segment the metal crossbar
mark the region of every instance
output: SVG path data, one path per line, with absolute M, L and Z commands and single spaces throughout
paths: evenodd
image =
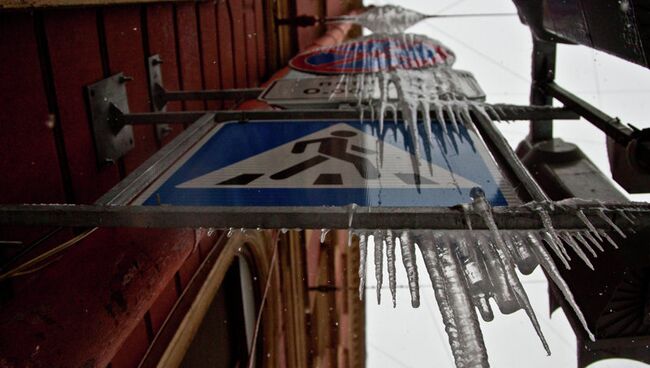
M 192 123 L 205 114 L 213 114 L 216 122 L 235 121 L 246 122 L 254 120 L 298 120 L 321 119 L 325 116 L 332 119 L 341 119 L 350 120 L 359 119 L 360 109 L 316 109 L 294 110 L 227 110 L 205 111 L 160 112 L 148 113 L 124 113 L 117 108 L 113 106 L 111 121 L 115 130 L 125 125 L 138 125 L 180 123 Z M 544 106 L 538 106 L 495 105 L 500 115 L 493 117 L 506 120 L 555 119 L 578 119 L 579 115 L 566 108 L 556 108 Z M 392 112 L 388 111 L 386 115 L 387 119 L 393 119 Z M 399 112 L 397 118 L 401 119 Z
M 487 225 L 482 217 L 472 212 L 464 212 L 462 207 L 435 207 L 431 208 L 395 207 L 372 208 L 368 207 L 228 207 L 202 206 L 127 206 L 44 204 L 28 204 L 24 205 L 0 205 L 0 225 L 29 225 L 86 227 L 182 228 L 214 227 L 219 228 L 320 228 L 324 227 L 346 229 L 350 227 L 360 229 L 432 229 L 457 230 L 468 229 L 467 218 L 474 229 L 486 229 Z M 613 204 L 579 206 L 594 226 L 601 229 L 611 229 L 599 213 L 604 208 L 609 218 L 620 228 L 642 228 L 650 225 L 650 205 Z M 527 206 L 497 207 L 493 209 L 494 220 L 499 228 L 505 230 L 544 229 L 539 213 Z M 575 210 L 557 206 L 548 212 L 556 229 L 588 229 L 587 225 L 577 216 Z M 633 217 L 634 225 L 628 219 Z

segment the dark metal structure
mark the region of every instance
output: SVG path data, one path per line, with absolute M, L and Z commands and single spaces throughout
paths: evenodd
M 577 113 L 606 134 L 613 178 L 630 193 L 650 192 L 650 146 L 647 129 L 640 130 L 605 113 L 555 83 L 556 61 L 557 43 L 584 44 L 649 68 L 650 32 L 650 9 L 644 1 L 631 0 L 569 1 L 552 0 L 534 1 L 514 0 L 521 18 L 531 29 L 533 39 L 531 103 L 550 105 L 556 100 Z M 562 306 L 578 339 L 578 367 L 584 367 L 597 360 L 615 357 L 630 358 L 650 363 L 647 345 L 649 340 L 650 322 L 648 318 L 650 294 L 650 260 L 648 256 L 647 226 L 640 226 L 635 234 L 624 240 L 626 246 L 620 251 L 607 253 L 596 263 L 597 275 L 579 266 L 570 271 L 563 270 L 562 274 L 569 285 L 596 336 L 595 343 L 588 339 L 554 287 L 550 287 L 551 311 Z M 625 202 L 626 197 L 615 188 L 578 147 L 553 136 L 552 121 L 535 120 L 531 124 L 530 135 L 518 146 L 517 153 L 536 180 L 553 200 L 575 197 Z
M 542 0 L 538 1 L 520 0 L 513 0 L 518 8 L 520 17 L 530 28 L 536 39 L 548 42 L 577 43 L 597 49 L 650 68 L 650 7 L 645 0 Z

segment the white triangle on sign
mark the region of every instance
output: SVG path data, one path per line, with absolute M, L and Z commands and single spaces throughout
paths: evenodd
M 177 188 L 302 188 L 420 188 L 470 188 L 479 186 L 478 184 L 422 159 L 417 159 L 408 152 L 389 144 L 383 145 L 383 163 L 379 161 L 380 141 L 375 137 L 344 123 L 334 125 L 193 179 L 178 185 Z

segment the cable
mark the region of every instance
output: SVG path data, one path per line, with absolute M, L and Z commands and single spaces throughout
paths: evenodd
M 8 267 L 22 258 L 31 252 L 42 243 L 49 239 L 63 229 L 63 227 L 57 227 L 44 235 L 22 250 L 11 259 L 0 267 L 0 272 L 4 271 Z
M 265 288 L 258 313 L 257 317 L 253 336 L 251 349 L 249 353 L 248 364 L 248 368 L 253 368 L 255 352 L 256 350 L 257 339 L 260 327 L 262 315 L 267 298 L 270 287 L 272 277 L 276 262 L 279 240 L 279 233 L 277 230 L 273 238 L 274 246 L 273 254 L 271 259 L 267 278 Z
M 67 241 L 30 260 L 29 260 L 14 268 L 0 275 L 0 281 L 13 277 L 35 272 L 46 267 L 55 261 L 49 262 L 40 267 L 32 268 L 39 263 L 47 259 L 60 253 L 70 247 L 76 244 L 91 234 L 99 228 L 95 227 L 82 233 Z
M 492 17 L 513 16 L 517 16 L 517 13 L 468 13 L 464 14 L 460 14 L 439 14 L 427 16 L 426 20 L 427 19 L 440 18 L 454 18 L 475 17 Z

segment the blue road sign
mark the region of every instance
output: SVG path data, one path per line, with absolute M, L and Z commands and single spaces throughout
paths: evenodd
M 483 144 L 474 131 L 461 126 L 460 134 L 452 133 L 444 134 L 438 122 L 431 123 L 435 138 L 434 145 L 426 144 L 423 122 L 419 124 L 420 153 L 415 156 L 408 129 L 403 123 L 386 123 L 383 132 L 379 134 L 377 121 L 272 121 L 240 123 L 234 122 L 219 125 L 186 154 L 140 197 L 138 202 L 148 205 L 278 206 L 341 206 L 353 203 L 361 206 L 410 207 L 450 206 L 470 201 L 470 189 L 480 186 L 493 206 L 507 205 L 513 191 L 503 179 Z

